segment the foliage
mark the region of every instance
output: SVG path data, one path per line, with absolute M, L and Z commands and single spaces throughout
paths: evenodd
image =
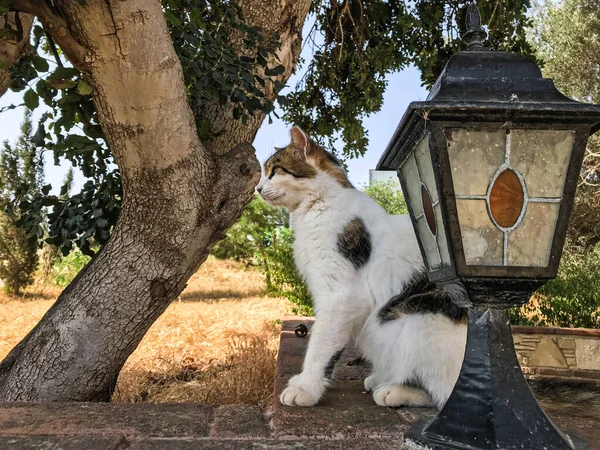
M 397 184 L 390 180 L 386 181 L 374 182 L 364 187 L 364 192 L 376 201 L 379 205 L 383 207 L 388 214 L 398 215 L 401 214 L 408 214 L 407 206 L 402 192 L 399 188 Z
M 73 279 L 85 265 L 92 259 L 77 249 L 66 256 L 58 259 L 54 264 L 50 273 L 51 282 L 57 286 L 65 287 L 70 284 Z
M 260 261 L 262 249 L 272 233 L 279 228 L 288 226 L 289 218 L 288 213 L 283 209 L 269 206 L 261 197 L 257 196 L 245 209 L 240 220 L 227 231 L 227 237 L 215 245 L 211 253 L 218 258 L 225 259 L 232 259 L 256 264 Z
M 520 309 L 511 309 L 511 321 L 516 324 L 540 326 L 556 326 L 569 327 L 600 328 L 600 279 L 598 275 L 600 271 L 600 243 L 588 251 L 580 246 L 576 251 L 566 251 L 563 256 L 559 270 L 558 277 L 544 285 L 537 293 L 534 301 L 527 304 Z
M 365 153 L 368 142 L 367 133 L 362 124 L 363 118 L 381 109 L 388 74 L 401 70 L 413 64 L 420 70 L 423 83 L 430 88 L 452 54 L 465 48 L 460 36 L 465 20 L 466 7 L 471 1 L 457 0 L 419 0 L 412 2 L 393 0 L 361 0 L 341 2 L 331 0 L 312 3 L 312 11 L 316 19 L 310 38 L 313 44 L 314 56 L 307 66 L 307 73 L 289 96 L 289 106 L 285 110 L 285 119 L 300 126 L 323 145 L 332 150 L 337 139 L 341 137 L 344 145 L 343 154 L 353 158 Z M 489 2 L 479 0 L 477 4 L 481 12 L 483 25 L 487 25 L 490 46 L 495 49 L 532 55 L 532 50 L 526 39 L 525 30 L 531 23 L 526 14 L 530 4 L 529 0 L 520 0 L 508 2 Z
M 37 227 L 33 236 L 29 234 L 18 225 L 22 212 L 21 206 L 42 190 L 43 178 L 43 161 L 32 141 L 32 131 L 31 114 L 28 110 L 21 128 L 21 134 L 15 146 L 11 146 L 8 142 L 4 142 L 4 148 L 0 157 L 0 278 L 5 282 L 5 290 L 18 295 L 21 289 L 33 281 L 33 275 L 38 263 L 36 238 L 43 235 L 43 230 L 40 224 L 42 216 L 40 210 L 36 211 Z
M 164 4 L 165 16 L 167 20 L 175 49 L 182 64 L 185 80 L 192 103 L 208 100 L 223 105 L 230 103 L 234 105 L 233 114 L 234 119 L 241 119 L 244 124 L 257 110 L 269 115 L 274 110 L 273 102 L 268 99 L 263 89 L 267 83 L 271 84 L 276 94 L 285 85 L 273 77 L 283 74 L 285 67 L 280 64 L 272 68 L 268 68 L 268 61 L 275 56 L 275 52 L 279 47 L 278 36 L 263 36 L 259 28 L 250 26 L 244 22 L 241 9 L 236 2 L 228 0 L 166 0 Z M 199 118 L 198 127 L 201 139 L 208 139 L 222 130 L 212 130 L 212 125 L 208 119 Z M 232 35 L 239 33 L 243 42 L 243 49 L 240 53 L 232 44 Z
M 600 65 L 600 3 L 596 0 L 566 0 L 562 2 L 546 2 L 544 7 L 538 5 L 534 13 L 535 28 L 536 32 L 532 39 L 539 55 L 544 59 L 545 63 L 543 70 L 544 76 L 552 78 L 562 93 L 583 102 L 600 103 L 600 80 L 598 72 Z M 580 177 L 580 181 L 569 229 L 569 235 L 572 242 L 581 243 L 583 239 L 588 247 L 600 243 L 600 222 L 597 215 L 600 208 L 600 135 L 595 135 L 589 139 Z
M 315 19 L 315 27 L 309 39 L 314 42 L 318 32 L 324 43 L 314 47 L 314 57 L 308 63 L 306 76 L 291 94 L 285 97 L 276 95 L 283 86 L 278 77 L 285 71 L 282 65 L 266 66 L 278 48 L 278 36 L 263 36 L 260 30 L 247 24 L 237 3 L 231 0 L 163 0 L 163 8 L 175 49 L 182 65 L 191 106 L 213 102 L 219 105 L 232 104 L 234 117 L 244 121 L 257 112 L 269 114 L 274 110 L 273 102 L 266 98 L 264 92 L 272 91 L 286 113 L 286 119 L 302 126 L 312 135 L 332 148 L 337 136 L 343 137 L 345 155 L 351 157 L 363 154 L 367 145 L 367 135 L 362 125 L 362 118 L 381 109 L 386 75 L 414 63 L 421 71 L 424 83 L 430 86 L 450 55 L 461 48 L 457 30 L 464 20 L 466 0 L 401 2 L 396 0 L 370 0 L 313 2 L 312 9 Z M 105 244 L 120 212 L 122 196 L 121 179 L 103 135 L 92 100 L 93 88 L 90 81 L 63 60 L 58 48 L 40 25 L 34 25 L 33 51 L 11 67 L 13 90 L 23 92 L 24 104 L 33 109 L 45 105 L 51 110 L 41 118 L 34 140 L 36 144 L 53 152 L 56 162 L 63 158 L 80 168 L 89 180 L 80 192 L 66 198 L 41 193 L 31 204 L 31 211 L 49 207 L 48 241 L 67 253 L 76 246 L 91 255 L 93 243 Z M 492 46 L 530 54 L 531 50 L 524 39 L 524 29 L 529 23 L 525 15 L 530 0 L 518 0 L 514 2 L 478 2 L 484 22 L 488 25 Z M 206 118 L 196 115 L 198 130 L 201 139 L 210 139 L 219 133 Z M 23 226 L 33 230 L 37 225 L 24 209 Z M 7 12 L 11 0 L 0 0 L 0 15 Z
M 293 245 L 294 237 L 291 228 L 281 228 L 269 234 L 268 241 L 263 253 L 263 270 L 265 273 L 265 279 L 267 287 L 267 293 L 272 296 L 280 296 L 285 298 L 294 304 L 292 311 L 294 314 L 307 316 L 313 315 L 313 307 L 312 298 L 307 286 L 297 271 L 293 256 Z
M 122 190 L 120 175 L 103 135 L 92 99 L 93 89 L 85 76 L 76 69 L 68 66 L 51 38 L 39 24 L 33 27 L 33 51 L 11 67 L 13 83 L 10 89 L 23 92 L 24 104 L 31 109 L 44 105 L 51 110 L 43 114 L 33 140 L 39 146 L 53 152 L 56 165 L 62 158 L 79 168 L 88 179 L 80 192 L 66 197 L 67 185 L 63 185 L 59 197 L 42 192 L 24 207 L 23 226 L 30 231 L 39 225 L 32 213 L 42 208 L 50 208 L 47 243 L 59 246 L 65 255 L 77 246 L 85 254 L 92 255 L 95 243 L 102 245 L 107 242 L 121 210 Z M 177 54 L 181 62 L 190 102 L 209 101 L 222 105 L 234 103 L 233 116 L 243 122 L 258 111 L 268 114 L 273 111 L 273 102 L 265 97 L 265 91 L 278 92 L 284 85 L 276 79 L 284 70 L 283 65 L 267 66 L 267 61 L 273 59 L 278 48 L 278 36 L 264 37 L 258 28 L 249 26 L 244 22 L 239 6 L 231 0 L 166 0 L 163 5 L 165 15 Z M 210 121 L 196 116 L 200 139 L 209 139 L 219 134 L 219 130 L 213 130 Z M 232 43 L 234 37 L 242 43 L 243 51 L 237 52 Z M 269 83 L 269 89 L 262 90 Z

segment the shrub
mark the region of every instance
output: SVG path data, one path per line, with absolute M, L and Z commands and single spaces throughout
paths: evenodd
M 10 145 L 6 140 L 0 156 L 0 277 L 4 282 L 6 291 L 18 295 L 21 289 L 33 281 L 33 275 L 38 263 L 37 252 L 37 238 L 43 236 L 42 219 L 42 212 L 38 211 L 34 214 L 36 226 L 32 234 L 28 234 L 24 229 L 19 226 L 22 215 L 21 206 L 29 204 L 33 197 L 42 190 L 43 178 L 43 159 L 33 143 L 31 115 L 29 110 L 25 115 L 25 119 L 21 127 L 21 134 L 15 145 Z
M 293 257 L 293 243 L 294 237 L 291 228 L 281 228 L 271 233 L 267 236 L 266 243 L 262 256 L 263 265 L 262 268 L 265 275 L 265 280 L 267 287 L 267 293 L 272 296 L 280 296 L 286 298 L 294 304 L 292 311 L 296 314 L 308 316 L 313 315 L 313 307 L 312 298 L 306 284 L 297 271 Z
M 37 241 L 29 237 L 24 230 L 15 225 L 15 219 L 0 210 L 0 277 L 5 283 L 4 290 L 9 293 L 19 295 L 22 288 L 32 283 L 34 273 L 38 264 L 37 252 Z
M 73 279 L 85 265 L 92 259 L 77 249 L 66 256 L 59 259 L 54 265 L 50 276 L 53 283 L 58 286 L 65 287 L 70 284 Z
M 600 328 L 600 279 L 598 275 L 600 271 L 600 243 L 588 250 L 584 250 L 580 247 L 566 248 L 560 266 L 558 276 L 539 289 L 534 300 L 520 308 L 511 310 L 511 321 L 515 324 L 541 326 L 579 327 L 588 328 Z
M 258 263 L 261 257 L 261 250 L 262 242 L 267 234 L 272 233 L 279 227 L 287 227 L 289 223 L 289 214 L 283 209 L 269 206 L 262 198 L 257 195 L 247 207 L 243 213 L 239 221 L 230 228 L 227 232 L 227 237 L 216 244 L 212 251 L 213 256 L 222 259 L 232 259 L 254 264 Z
M 363 188 L 363 191 L 377 202 L 381 206 L 385 209 L 388 214 L 398 215 L 403 214 L 408 214 L 408 210 L 406 204 L 403 194 L 396 184 L 390 180 L 389 181 L 373 182 Z

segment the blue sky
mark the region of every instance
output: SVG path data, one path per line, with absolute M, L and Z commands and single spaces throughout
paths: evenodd
M 421 85 L 419 71 L 413 67 L 409 67 L 401 72 L 392 74 L 388 78 L 388 86 L 384 98 L 384 103 L 381 111 L 363 120 L 368 133 L 369 141 L 368 150 L 363 157 L 347 161 L 350 181 L 356 186 L 360 186 L 368 182 L 369 169 L 374 169 L 378 160 L 388 143 L 407 106 L 411 101 L 424 100 L 427 95 L 426 91 Z M 274 117 L 271 125 L 266 119 L 257 134 L 253 144 L 256 149 L 258 158 L 261 163 L 267 159 L 273 151 L 274 146 L 285 146 L 289 141 L 289 128 L 292 126 Z M 0 142 L 6 140 L 13 142 L 18 137 L 20 124 L 23 118 L 24 107 L 0 113 Z M 52 184 L 54 193 L 57 193 L 70 165 L 67 162 L 55 167 L 50 151 L 45 153 L 46 166 L 46 176 L 47 182 Z M 0 98 L 0 108 L 12 104 L 22 104 L 22 93 L 15 93 L 9 91 Z M 301 69 L 288 80 L 288 86 L 293 87 L 305 71 Z M 76 172 L 74 187 L 75 192 L 79 189 L 85 180 L 80 174 Z M 310 60 L 310 49 L 306 45 L 302 52 L 305 59 Z M 33 118 L 35 127 L 41 112 L 39 107 Z M 305 27 L 306 32 L 311 24 L 307 23 Z

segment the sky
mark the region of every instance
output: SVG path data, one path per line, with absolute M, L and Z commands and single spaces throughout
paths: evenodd
M 365 118 L 363 122 L 369 138 L 368 150 L 363 157 L 346 161 L 348 167 L 350 180 L 357 188 L 369 182 L 369 169 L 375 169 L 377 163 L 410 102 L 424 100 L 428 93 L 421 85 L 419 71 L 413 66 L 388 76 L 388 86 L 384 96 L 383 108 L 377 113 Z M 266 118 L 257 134 L 253 144 L 256 150 L 258 159 L 262 163 L 272 154 L 275 146 L 282 147 L 289 143 L 289 130 L 292 125 L 285 123 L 281 120 L 273 117 L 273 123 L 269 124 Z M 18 138 L 20 125 L 25 111 L 24 106 L 0 113 L 0 142 L 7 140 L 12 143 Z M 45 172 L 46 182 L 52 184 L 52 192 L 57 194 L 71 164 L 63 161 L 59 166 L 55 166 L 51 152 L 45 152 Z M 9 90 L 0 100 L 0 108 L 10 105 L 22 103 L 22 92 L 14 93 Z M 302 67 L 288 81 L 287 86 L 282 93 L 290 90 L 303 75 L 304 71 Z M 76 170 L 73 192 L 77 192 L 85 181 L 84 177 Z M 310 60 L 310 47 L 305 45 L 302 54 L 305 60 Z M 34 129 L 37 125 L 37 121 L 43 110 L 39 107 L 33 117 Z M 306 21 L 305 34 L 313 23 Z

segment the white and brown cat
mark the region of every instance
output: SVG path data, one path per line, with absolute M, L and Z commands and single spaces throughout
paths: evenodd
M 455 306 L 444 291 L 428 282 L 423 262 L 409 216 L 390 216 L 374 200 L 352 186 L 343 167 L 335 157 L 308 138 L 302 130 L 294 126 L 291 131 L 291 144 L 279 150 L 264 163 L 264 175 L 256 189 L 269 204 L 288 208 L 291 214 L 291 225 L 295 234 L 294 257 L 298 270 L 306 281 L 314 300 L 315 320 L 301 374 L 293 376 L 279 398 L 282 403 L 291 406 L 313 406 L 319 401 L 330 382 L 335 364 L 348 345 L 357 345 L 363 357 L 372 364 L 373 372 L 365 381 L 365 389 L 372 391 L 376 404 L 386 406 L 444 406 L 457 379 L 464 354 L 466 338 L 466 311 Z

